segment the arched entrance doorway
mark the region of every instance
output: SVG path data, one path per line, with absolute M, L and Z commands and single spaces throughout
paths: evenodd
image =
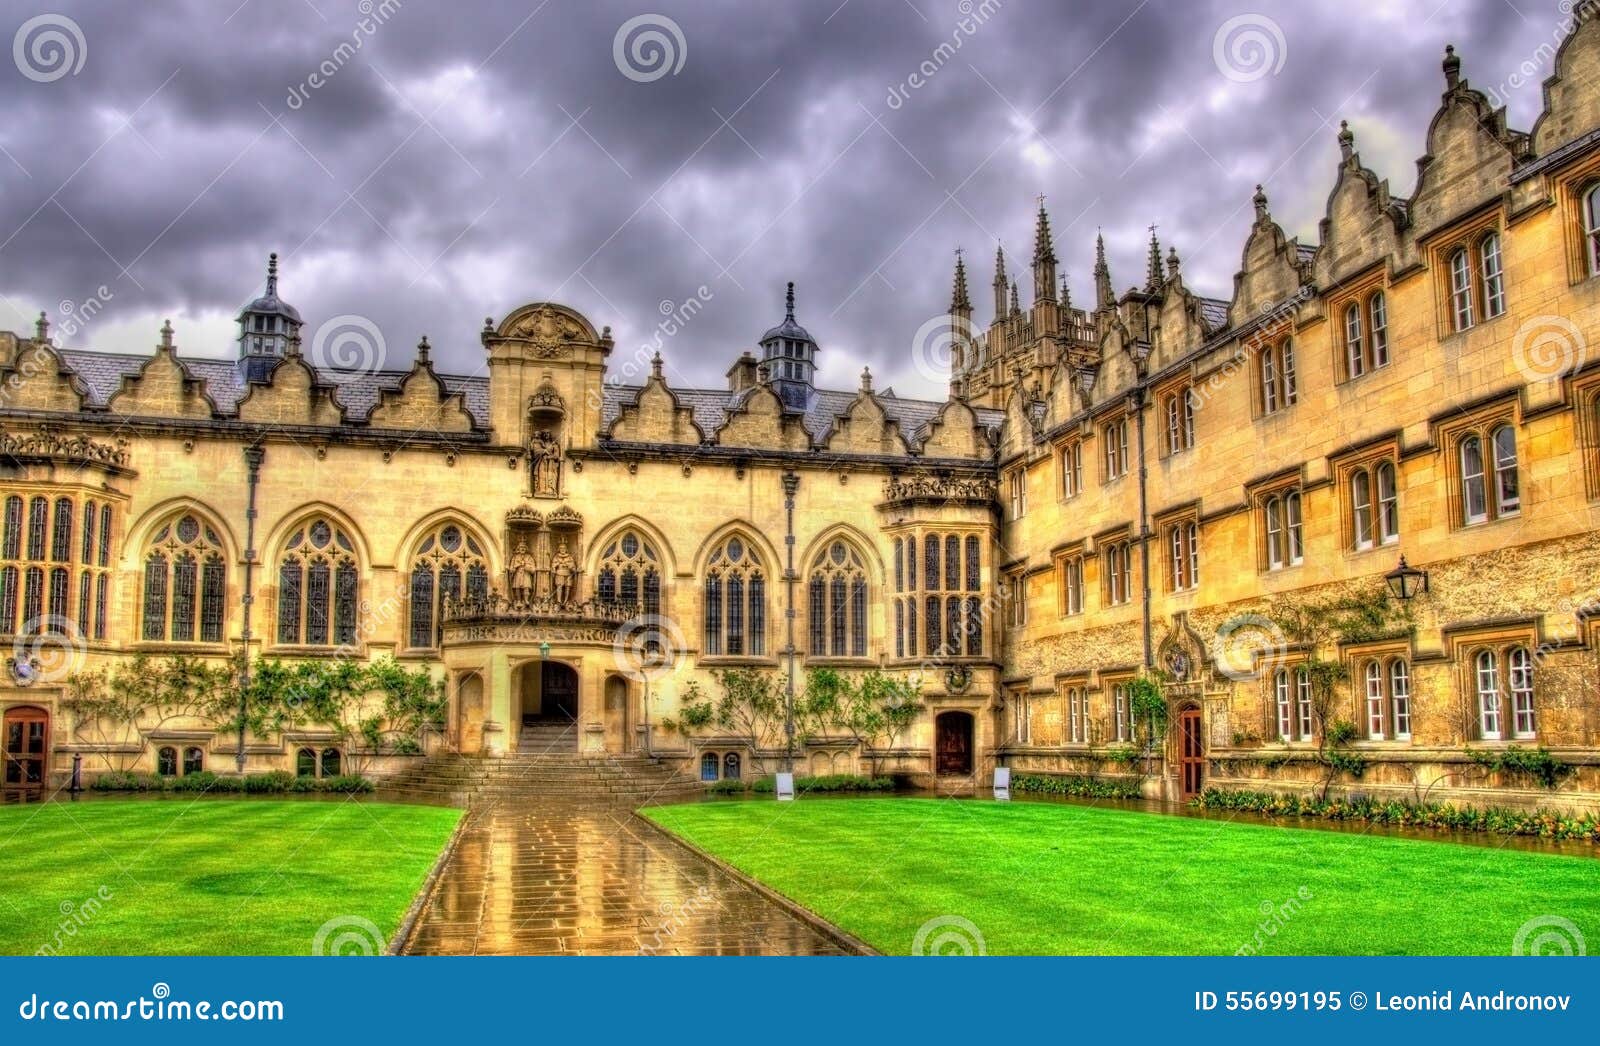
M 1179 711 L 1177 738 L 1180 799 L 1187 800 L 1203 791 L 1205 764 L 1203 723 L 1201 711 L 1198 707 L 1188 706 Z
M 609 675 L 606 680 L 604 688 L 604 721 L 606 746 L 609 751 L 625 753 L 633 750 L 628 682 L 621 675 Z
M 522 721 L 525 726 L 546 723 L 570 724 L 577 719 L 579 708 L 579 688 L 578 675 L 572 667 L 562 662 L 543 660 L 524 664 L 518 670 L 518 683 Z
M 974 718 L 972 714 L 962 711 L 948 711 L 939 714 L 936 719 L 936 773 L 941 776 L 970 776 L 973 771 L 973 746 Z
M 0 730 L 0 744 L 3 748 L 3 785 L 7 790 L 18 789 L 35 790 L 42 789 L 46 780 L 49 745 L 49 713 L 40 707 L 22 706 L 9 709 L 5 712 Z

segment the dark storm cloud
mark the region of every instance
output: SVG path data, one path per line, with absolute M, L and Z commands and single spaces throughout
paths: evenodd
M 88 49 L 80 72 L 41 83 L 3 65 L 7 117 L 0 128 L 0 326 L 25 329 L 38 309 L 111 289 L 109 308 L 70 345 L 144 352 L 162 315 L 177 314 L 185 352 L 223 356 L 231 350 L 222 318 L 256 293 L 268 250 L 284 255 L 283 292 L 315 326 L 336 314 L 368 315 L 383 329 L 393 365 L 404 365 L 418 334 L 429 333 L 444 367 L 476 369 L 478 326 L 527 300 L 559 298 L 614 329 L 624 360 L 652 338 L 662 302 L 683 302 L 704 285 L 711 303 L 663 347 L 675 379 L 709 384 L 780 315 L 783 281 L 798 282 L 801 319 L 822 342 L 826 372 L 839 385 L 870 362 L 882 387 L 931 388 L 910 366 L 912 332 L 948 304 L 952 248 L 966 247 L 978 321 L 987 323 L 994 243 L 1002 238 L 1014 275 L 1031 256 L 1034 196 L 1047 194 L 1063 265 L 1079 301 L 1088 300 L 1094 229 L 1105 228 L 1117 289 L 1143 282 L 1147 225 L 1180 250 L 1190 286 L 1225 298 L 1239 259 L 1254 183 L 1265 181 L 1276 217 L 1309 241 L 1332 181 L 1338 119 L 1350 118 L 1365 160 L 1407 193 L 1440 90 L 1442 45 L 1455 42 L 1471 80 L 1495 84 L 1551 35 L 1556 5 L 1462 0 L 1376 7 L 1266 2 L 1116 4 L 886 0 L 798 2 L 392 2 L 386 7 L 320 0 L 8 3 L 5 35 L 40 13 L 62 14 L 80 27 Z M 681 68 L 648 83 L 628 78 L 613 61 L 613 36 L 626 20 L 649 12 L 671 19 L 687 44 Z M 1249 83 L 1227 79 L 1212 54 L 1217 28 L 1243 15 L 1270 67 Z M 1536 86 L 1511 96 L 1512 123 L 1527 127 L 1540 103 Z

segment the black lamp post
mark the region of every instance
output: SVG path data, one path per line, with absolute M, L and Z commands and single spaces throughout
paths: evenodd
M 1391 593 L 1400 601 L 1409 601 L 1420 593 L 1429 592 L 1429 576 L 1427 572 L 1409 566 L 1403 554 L 1396 569 L 1385 575 L 1385 580 Z

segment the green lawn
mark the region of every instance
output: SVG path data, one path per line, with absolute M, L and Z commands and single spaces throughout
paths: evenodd
M 1572 921 L 1591 942 L 1600 940 L 1600 858 L 1180 817 L 1082 805 L 864 798 L 786 803 L 751 801 L 650 808 L 644 815 L 887 953 L 910 953 L 920 928 L 938 917 L 959 916 L 977 929 L 989 954 L 1232 954 L 1247 945 L 1260 954 L 1510 954 L 1518 930 L 1530 919 L 1553 915 Z M 924 933 L 925 950 L 963 950 L 973 930 L 946 922 Z
M 453 809 L 349 801 L 284 801 L 178 798 L 161 800 L 96 801 L 0 807 L 0 954 L 33 954 L 46 945 L 63 954 L 310 954 L 319 929 L 337 917 L 363 918 L 391 936 L 445 844 L 461 812 Z M 360 923 L 348 921 L 324 935 L 326 950 L 354 949 L 364 933 Z

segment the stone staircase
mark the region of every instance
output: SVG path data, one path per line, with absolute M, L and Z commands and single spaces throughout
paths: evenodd
M 672 767 L 643 755 L 579 755 L 575 724 L 540 723 L 522 727 L 517 752 L 499 756 L 440 753 L 378 782 L 380 793 L 398 793 L 406 797 L 470 805 L 516 798 L 538 798 L 585 804 L 637 806 L 650 801 L 681 801 L 703 795 L 703 785 Z

